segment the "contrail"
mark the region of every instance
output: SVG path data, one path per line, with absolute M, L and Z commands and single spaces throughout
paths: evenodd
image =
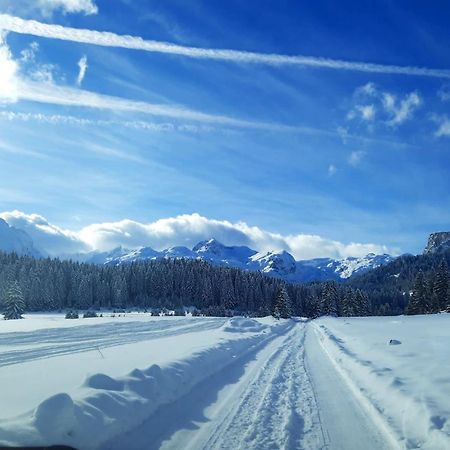
M 227 49 L 217 49 L 192 47 L 152 40 L 145 40 L 140 37 L 136 37 L 92 30 L 71 28 L 58 25 L 46 24 L 32 20 L 26 20 L 6 14 L 0 14 L 0 29 L 17 33 L 102 46 L 124 48 L 176 55 L 199 59 L 207 59 L 220 60 L 241 63 L 253 63 L 279 66 L 281 65 L 302 66 L 374 73 L 420 76 L 442 78 L 450 78 L 450 70 L 410 66 L 387 65 L 365 62 L 357 62 L 318 57 L 297 55 L 293 56 L 280 54 L 268 54 Z
M 59 86 L 26 80 L 18 80 L 18 99 L 26 101 L 48 104 L 118 111 L 135 112 L 157 117 L 166 117 L 181 120 L 199 122 L 241 128 L 269 130 L 283 132 L 298 132 L 314 134 L 321 133 L 327 133 L 327 131 L 304 127 L 299 127 L 267 122 L 262 122 L 240 119 L 232 117 L 205 113 L 174 105 L 155 104 L 118 97 L 101 94 L 90 91 L 63 86 Z

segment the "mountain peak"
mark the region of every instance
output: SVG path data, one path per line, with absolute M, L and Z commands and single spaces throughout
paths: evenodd
M 35 248 L 31 237 L 24 231 L 9 225 L 4 219 L 0 218 L 0 250 L 7 252 L 14 252 L 20 255 L 26 255 L 36 257 L 40 257 L 42 256 L 39 251 Z
M 430 234 L 428 240 L 427 245 L 424 251 L 424 254 L 429 254 L 444 250 L 450 248 L 450 232 L 436 232 Z
M 206 240 L 201 241 L 195 245 L 192 249 L 193 252 L 208 252 L 213 250 L 214 249 L 221 249 L 226 247 L 214 237 L 213 238 Z

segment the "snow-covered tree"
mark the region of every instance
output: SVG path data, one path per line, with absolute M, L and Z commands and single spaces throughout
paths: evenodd
M 427 299 L 427 294 L 424 275 L 423 272 L 420 271 L 417 276 L 412 294 L 408 305 L 406 310 L 406 314 L 411 315 L 421 314 L 425 314 L 429 312 L 430 308 L 429 303 Z
M 19 285 L 16 280 L 10 286 L 6 293 L 4 301 L 4 319 L 7 320 L 21 319 L 23 314 L 25 310 L 25 305 L 23 295 Z
M 442 310 L 446 308 L 448 299 L 449 291 L 449 270 L 446 261 L 443 259 L 440 264 L 434 278 L 433 292 L 438 309 L 438 311 Z
M 323 290 L 322 299 L 322 312 L 321 310 L 322 315 L 337 316 L 338 314 L 338 295 L 337 284 L 332 281 L 326 283 Z
M 292 315 L 292 311 L 291 302 L 289 296 L 285 287 L 281 286 L 278 291 L 273 303 L 272 314 L 276 319 L 285 318 L 290 318 Z

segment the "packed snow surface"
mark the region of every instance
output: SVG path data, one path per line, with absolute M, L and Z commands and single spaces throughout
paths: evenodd
M 0 445 L 40 445 L 65 444 L 80 449 L 265 449 L 437 449 L 450 448 L 450 315 L 370 318 L 322 318 L 314 321 L 236 318 L 152 317 L 142 312 L 118 317 L 66 320 L 59 314 L 28 315 L 23 321 L 0 321 L 0 384 L 2 388 L 0 415 Z

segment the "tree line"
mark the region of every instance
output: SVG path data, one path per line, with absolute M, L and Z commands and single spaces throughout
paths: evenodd
M 269 277 L 259 272 L 247 271 L 234 268 L 213 266 L 204 261 L 185 259 L 163 259 L 111 266 L 102 266 L 55 259 L 36 259 L 11 253 L 0 253 L 0 306 L 3 312 L 7 306 L 11 308 L 11 295 L 19 289 L 25 311 L 82 310 L 108 308 L 164 308 L 178 310 L 188 306 L 205 315 L 224 316 L 236 314 L 263 316 L 272 314 L 281 316 L 292 315 L 314 318 L 325 314 L 339 316 L 369 315 L 371 311 L 369 297 L 361 290 L 332 281 L 306 284 L 290 284 L 276 278 Z
M 356 289 L 360 289 L 368 294 L 373 315 L 420 314 L 450 310 L 450 275 L 449 270 L 450 250 L 430 254 L 413 256 L 414 255 L 403 255 L 388 264 L 365 273 L 350 280 L 349 285 Z

